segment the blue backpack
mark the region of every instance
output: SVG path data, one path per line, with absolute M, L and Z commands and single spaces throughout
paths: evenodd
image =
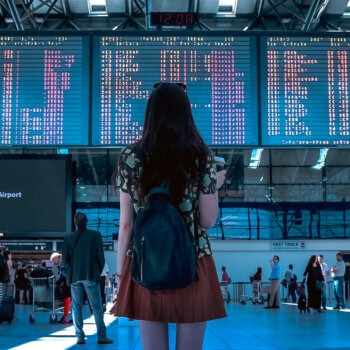
M 131 271 L 131 276 L 132 280 L 144 287 L 153 290 L 170 290 L 183 288 L 190 284 L 194 279 L 196 274 L 197 254 L 195 249 L 194 242 L 180 213 L 171 202 L 171 197 L 167 188 L 157 187 L 151 190 L 149 194 L 149 202 L 146 208 L 142 209 L 138 214 L 134 223 L 133 244 L 133 255 Z

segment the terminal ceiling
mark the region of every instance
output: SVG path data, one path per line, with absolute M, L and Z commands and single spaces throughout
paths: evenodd
M 199 22 L 192 30 L 261 30 L 340 31 L 346 31 L 350 29 L 350 0 L 179 0 L 175 1 L 171 0 L 0 0 L 0 30 L 133 30 L 157 30 L 149 26 L 149 18 L 150 12 L 195 12 L 199 14 Z M 185 27 L 168 28 L 161 29 L 190 29 Z

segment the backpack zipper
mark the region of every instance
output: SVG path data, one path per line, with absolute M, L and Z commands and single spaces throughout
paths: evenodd
M 141 259 L 140 276 L 142 282 L 143 280 L 143 268 L 144 252 L 144 241 L 145 239 L 143 235 L 141 238 Z

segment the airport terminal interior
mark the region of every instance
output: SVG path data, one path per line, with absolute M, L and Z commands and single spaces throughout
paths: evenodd
M 238 349 L 350 349 L 350 44 L 350 0 L 0 0 L 0 349 L 143 349 L 138 320 L 114 316 L 109 313 L 118 296 L 117 258 L 120 223 L 120 192 L 115 189 L 111 179 L 124 148 L 142 138 L 146 104 L 160 81 L 180 84 L 189 98 L 196 127 L 215 157 L 218 171 L 226 170 L 225 182 L 218 190 L 218 215 L 214 226 L 207 230 L 227 317 L 208 321 L 202 348 L 206 350 Z M 89 298 L 82 303 L 86 344 L 78 344 L 69 303 L 58 282 L 63 276 L 62 254 L 65 237 L 75 230 L 74 217 L 79 211 L 88 217 L 87 228 L 101 233 L 105 264 L 101 293 L 107 336 L 115 343 L 100 345 Z M 312 297 L 309 286 L 303 278 L 311 256 L 322 273 L 322 287 L 315 283 L 315 290 L 322 295 L 321 305 L 314 307 L 309 303 Z M 169 323 L 169 349 L 176 349 L 176 324 Z M 134 165 L 128 158 L 127 164 L 131 169 Z M 278 263 L 279 275 L 274 275 Z

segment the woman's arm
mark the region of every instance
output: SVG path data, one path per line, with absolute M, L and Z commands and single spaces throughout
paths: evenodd
M 308 275 L 309 270 L 309 266 L 308 264 L 303 275 L 304 277 L 305 280 L 306 278 L 307 273 Z
M 205 229 L 209 229 L 210 228 L 215 224 L 218 214 L 218 192 L 216 192 L 212 194 L 200 194 L 199 200 L 200 226 Z
M 120 277 L 122 274 L 126 256 L 127 251 L 131 238 L 133 230 L 134 213 L 131 199 L 129 194 L 122 191 L 120 191 L 120 219 L 119 226 L 118 243 L 117 266 L 117 275 L 118 284 L 120 281 Z
M 200 226 L 205 229 L 209 229 L 215 224 L 218 214 L 218 191 L 214 192 L 216 193 L 206 194 L 201 193 L 199 199 Z M 221 171 L 217 172 L 217 188 L 220 188 L 223 184 L 225 179 L 226 169 Z

